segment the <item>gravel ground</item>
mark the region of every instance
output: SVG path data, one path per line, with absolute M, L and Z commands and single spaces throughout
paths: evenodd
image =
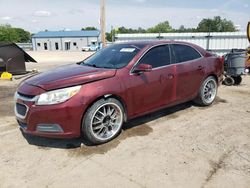
M 141 187 L 183 187 L 188 188 L 226 187 L 249 188 L 250 182 L 250 76 L 244 76 L 242 85 L 229 87 L 221 86 L 215 103 L 210 107 L 202 108 L 196 106 L 191 102 L 168 108 L 134 120 L 126 124 L 118 138 L 104 145 L 93 147 L 86 146 L 83 140 L 79 139 L 62 140 L 42 138 L 22 135 L 15 120 L 13 112 L 13 95 L 16 88 L 21 79 L 12 81 L 0 81 L 0 168 L 0 187 L 61 187 Z M 83 53 L 51 53 L 47 54 L 32 52 L 32 56 L 39 60 L 39 64 L 27 64 L 28 70 L 35 69 L 42 71 L 70 62 L 79 61 L 91 54 Z

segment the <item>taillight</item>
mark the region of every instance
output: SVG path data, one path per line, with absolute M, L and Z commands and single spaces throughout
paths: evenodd
M 223 74 L 224 71 L 224 65 L 225 57 L 223 56 L 219 56 L 218 58 L 221 68 Z

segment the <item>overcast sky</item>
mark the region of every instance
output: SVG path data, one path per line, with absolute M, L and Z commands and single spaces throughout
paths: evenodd
M 106 16 L 107 30 L 110 30 L 111 26 L 117 27 L 122 26 L 135 28 L 139 27 L 146 28 L 153 26 L 162 21 L 168 20 L 173 28 L 179 28 L 180 24 L 186 27 L 196 27 L 203 18 L 211 18 L 218 15 L 224 18 L 232 20 L 235 24 L 241 26 L 241 30 L 245 31 L 247 23 L 250 19 L 250 0 L 106 0 Z M 0 0 L 0 5 L 1 9 L 0 14 L 0 24 L 4 24 L 8 23 L 15 27 L 20 27 L 34 33 L 45 29 L 52 30 L 62 30 L 64 29 L 77 30 L 87 26 L 94 26 L 99 28 L 99 0 Z

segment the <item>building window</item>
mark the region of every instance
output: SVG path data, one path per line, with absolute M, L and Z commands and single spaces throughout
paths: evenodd
M 70 50 L 70 42 L 65 42 L 65 50 Z
M 40 47 L 42 45 L 39 43 L 37 43 L 37 46 Z
M 59 50 L 59 46 L 57 41 L 55 44 L 55 49 L 58 50 Z
M 73 46 L 77 46 L 77 43 L 75 42 L 74 41 Z
M 48 50 L 47 43 L 44 43 L 44 50 Z

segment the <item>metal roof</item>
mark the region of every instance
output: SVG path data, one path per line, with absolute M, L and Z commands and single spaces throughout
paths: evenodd
M 82 31 L 43 31 L 39 32 L 32 36 L 32 38 L 63 38 L 70 37 L 68 38 L 75 37 L 98 37 L 100 35 L 100 31 L 96 30 L 92 30 L 88 31 L 80 30 Z

